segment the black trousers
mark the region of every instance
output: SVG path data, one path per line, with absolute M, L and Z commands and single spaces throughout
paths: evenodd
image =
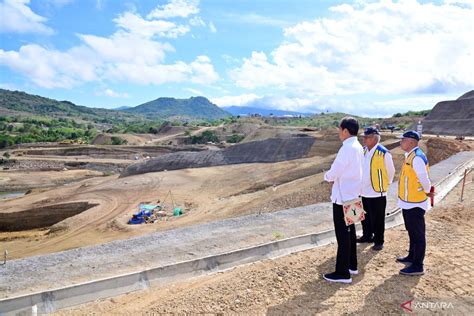
M 373 238 L 374 244 L 379 245 L 383 245 L 384 243 L 385 217 L 387 201 L 385 196 L 382 196 L 373 198 L 362 197 L 363 206 L 366 213 L 366 217 L 364 221 L 362 221 L 363 234 L 364 238 L 369 239 Z
M 425 255 L 426 247 L 426 236 L 425 217 L 424 219 L 425 211 L 421 208 L 418 207 L 410 209 L 403 209 L 403 215 L 405 226 L 409 236 L 409 252 L 408 257 L 414 265 L 419 267 L 423 267 L 423 263 Z
M 349 273 L 349 269 L 353 270 L 357 270 L 357 259 L 356 238 L 355 225 L 346 226 L 344 219 L 344 217 L 342 205 L 333 204 L 333 218 L 337 242 L 338 245 L 336 263 L 336 273 L 340 275 L 346 276 L 350 275 Z

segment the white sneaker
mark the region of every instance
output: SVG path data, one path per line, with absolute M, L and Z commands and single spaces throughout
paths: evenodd
M 349 269 L 349 273 L 352 275 L 358 275 L 359 274 L 358 270 L 353 270 Z

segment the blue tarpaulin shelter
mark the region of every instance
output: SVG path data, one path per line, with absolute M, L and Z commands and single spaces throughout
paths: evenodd
M 154 211 L 158 208 L 162 208 L 158 205 L 146 204 L 140 204 L 139 207 L 139 212 L 135 214 L 133 214 L 131 219 L 129 220 L 128 224 L 141 224 L 147 221 L 146 220 L 146 219 L 152 216 Z

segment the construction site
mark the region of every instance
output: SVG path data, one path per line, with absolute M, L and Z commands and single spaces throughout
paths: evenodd
M 473 205 L 472 167 L 474 163 L 474 141 L 469 133 L 460 134 L 469 126 L 460 123 L 446 132 L 429 124 L 442 118 L 454 122 L 460 114 L 451 119 L 445 112 L 438 114 L 435 106 L 433 118 L 427 117 L 427 134 L 420 143 L 430 162 L 432 179 L 437 187 L 436 205 L 428 217 L 428 268 L 430 277 L 413 279 L 402 290 L 393 257 L 403 252 L 407 238 L 396 202 L 396 183 L 390 189 L 387 210 L 388 246 L 382 253 L 374 254 L 368 248 L 358 247 L 362 271 L 354 287 L 324 284 L 319 275 L 334 263 L 335 250 L 330 193 L 331 186 L 323 178 L 341 145 L 336 129 L 321 130 L 293 127 L 278 127 L 247 123 L 202 128 L 223 134 L 226 128 L 242 135 L 243 141 L 237 144 L 219 144 L 191 145 L 183 141 L 185 129 L 172 127 L 156 135 L 131 135 L 129 145 L 115 146 L 99 144 L 108 135 L 101 135 L 93 145 L 62 144 L 35 146 L 22 145 L 9 150 L 11 157 L 0 172 L 0 237 L 4 259 L 0 271 L 0 313 L 88 313 L 233 313 L 280 314 L 313 312 L 348 313 L 399 312 L 399 305 L 409 299 L 437 298 L 452 299 L 467 312 L 473 308 L 474 287 L 469 282 L 474 276 L 468 267 L 472 264 L 473 228 L 468 218 Z M 391 152 L 398 175 L 404 158 L 397 132 L 382 132 L 382 142 Z M 456 254 L 449 263 L 442 258 L 454 246 Z M 451 244 L 457 235 L 463 241 L 461 246 Z M 443 238 L 443 230 L 450 230 L 450 240 Z M 462 116 L 462 120 L 473 120 L 471 114 Z M 336 304 L 340 310 L 329 309 Z M 451 270 L 458 278 L 452 279 Z

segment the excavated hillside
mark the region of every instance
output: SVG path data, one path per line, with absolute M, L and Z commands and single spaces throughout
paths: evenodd
M 127 167 L 122 173 L 121 177 L 159 171 L 228 165 L 232 164 L 255 163 L 272 163 L 302 158 L 306 157 L 317 139 L 307 136 L 305 137 L 272 138 L 264 140 L 239 144 L 219 151 L 212 150 L 199 152 L 183 152 L 167 154 L 147 161 L 136 163 Z
M 331 184 L 323 181 L 324 170 L 328 170 L 341 143 L 337 138 L 337 134 L 335 130 L 322 133 L 314 133 L 314 137 L 295 137 L 244 143 L 221 150 L 202 151 L 208 155 L 214 154 L 227 159 L 228 165 L 203 168 L 188 168 L 163 172 L 151 172 L 118 179 L 115 175 L 104 176 L 100 173 L 81 170 L 49 170 L 44 171 L 0 170 L 0 184 L 10 188 L 14 184 L 18 194 L 32 188 L 31 193 L 0 200 L 0 225 L 3 220 L 4 230 L 0 229 L 0 241 L 12 259 L 52 252 L 138 236 L 157 231 L 162 231 L 246 215 L 272 212 L 329 201 Z M 162 220 L 148 225 L 127 225 L 128 220 L 138 210 L 139 203 L 153 203 L 159 200 L 170 209 L 176 206 L 184 209 L 185 215 Z M 425 137 L 421 144 L 432 164 L 459 151 L 472 150 L 474 142 L 468 139 L 463 141 L 439 137 Z M 391 150 L 397 171 L 403 162 L 403 152 L 398 146 L 399 141 L 391 134 L 383 134 L 384 145 Z M 240 160 L 262 159 L 265 163 L 234 163 Z M 289 161 L 269 162 L 273 159 L 284 159 Z M 99 151 L 92 153 L 89 149 L 86 153 L 99 155 Z M 178 157 L 174 153 L 161 156 Z M 56 154 L 70 154 L 67 150 Z M 103 151 L 106 156 L 112 153 Z M 14 223 L 16 228 L 11 232 Z M 200 154 L 189 152 L 185 154 Z
M 460 136 L 474 136 L 474 90 L 466 93 L 456 100 L 450 101 L 445 101 L 437 103 L 431 112 L 423 121 L 423 132 L 429 134 L 434 134 Z

